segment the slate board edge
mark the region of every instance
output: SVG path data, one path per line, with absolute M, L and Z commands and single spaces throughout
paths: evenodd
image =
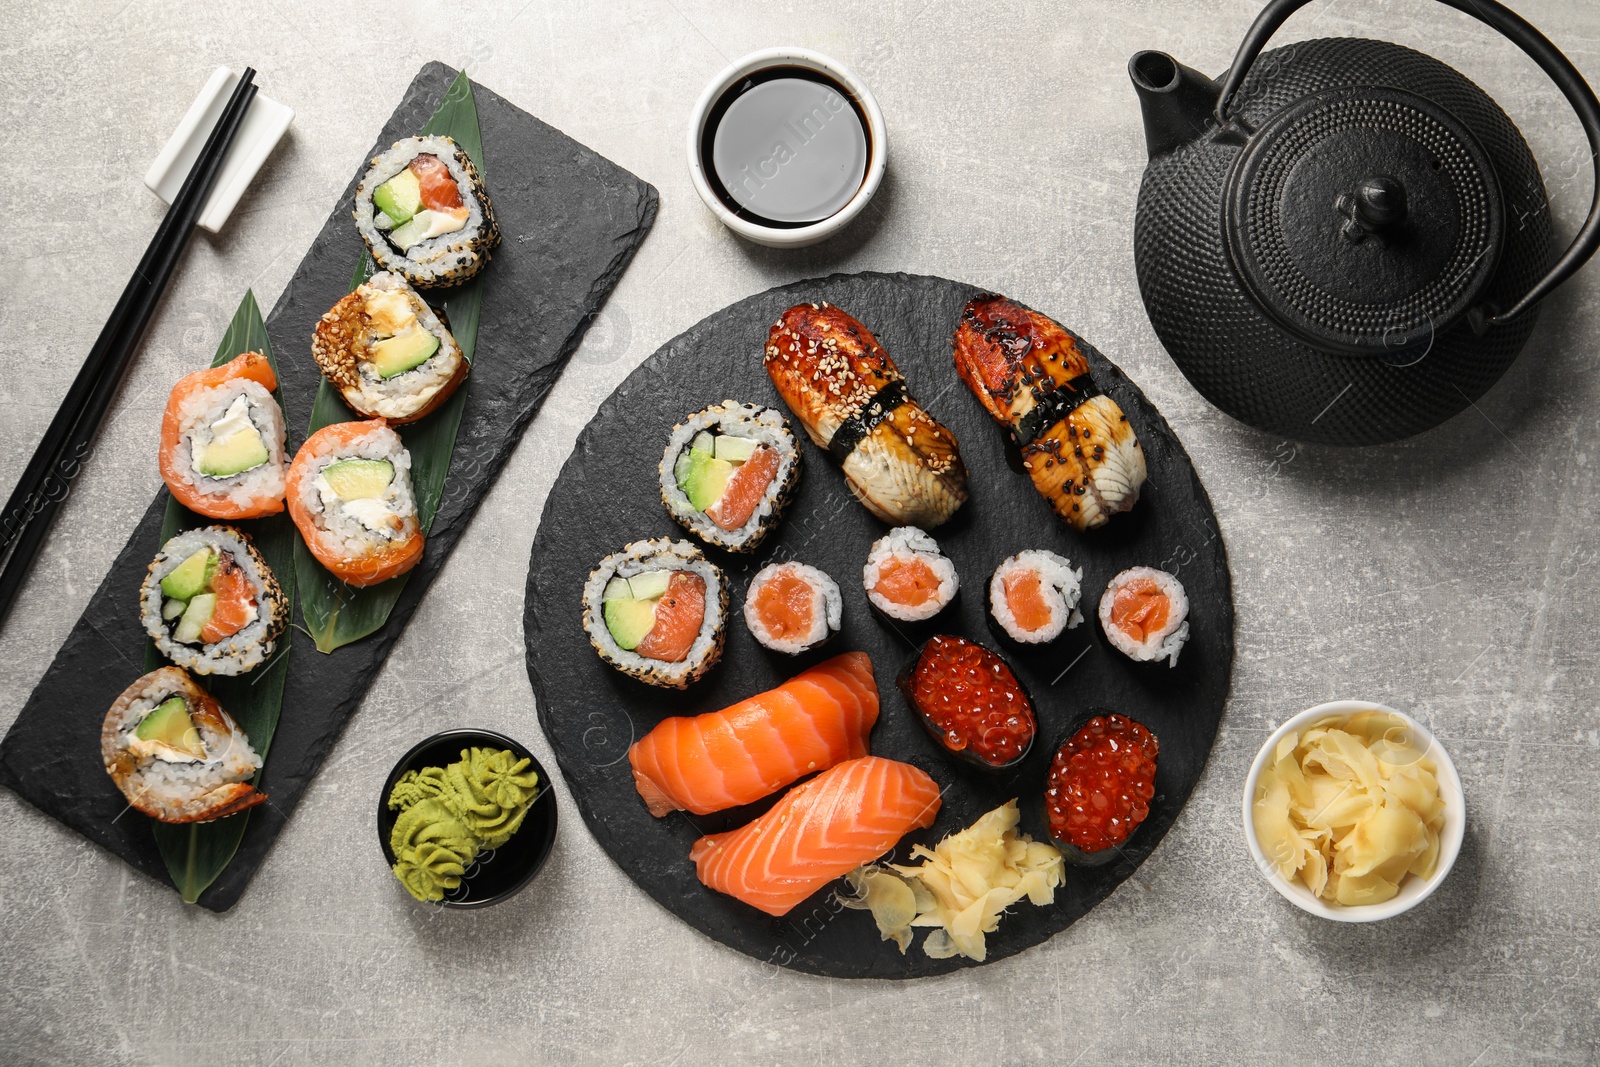
M 463 498 L 459 523 L 434 535 L 424 567 L 431 573 L 415 575 L 383 630 L 357 644 L 369 653 L 361 664 L 349 664 L 359 683 L 350 698 L 329 711 L 327 717 L 338 721 L 313 766 L 306 770 L 307 785 L 294 793 L 254 811 L 239 853 L 245 853 L 246 843 L 264 832 L 270 834 L 254 865 L 243 863 L 239 855 L 196 902 L 214 912 L 226 911 L 237 902 L 312 779 L 355 712 L 387 654 L 404 629 L 431 580 L 442 567 L 556 380 L 653 226 L 659 210 L 659 194 L 653 186 L 610 161 L 605 161 L 632 180 L 638 193 L 635 227 L 614 235 L 620 247 L 587 290 L 585 310 L 563 342 L 546 373 L 530 380 L 529 401 L 513 423 L 505 444 L 486 476 L 473 482 Z M 92 604 L 120 579 L 126 580 L 125 568 L 136 567 L 141 577 L 155 541 L 168 496 L 163 486 L 88 602 Z M 0 782 L 48 816 L 49 791 L 36 791 L 27 768 L 14 765 L 9 729 L 5 741 L 0 741 Z M 440 61 L 425 63 L 411 82 L 389 122 L 420 97 L 431 82 L 429 111 L 458 73 Z M 148 868 L 114 850 L 109 837 L 63 822 L 144 875 L 175 889 L 163 864 Z M 323 233 L 345 213 L 360 174 L 356 174 L 302 259 L 315 255 Z M 295 298 L 294 274 L 267 319 L 268 333 Z M 87 608 L 34 691 L 45 687 L 89 612 Z M 310 409 L 308 400 L 305 412 L 291 412 L 291 440 L 299 438 Z M 303 636 L 291 645 L 291 653 L 309 640 Z
M 580 758 L 550 727 L 545 681 L 535 666 L 533 649 L 541 628 L 532 605 L 538 601 L 539 556 L 554 525 L 549 519 L 556 496 L 553 488 L 541 516 L 531 555 L 524 612 L 527 667 L 541 729 L 565 778 L 571 777 L 568 767 Z M 762 960 L 722 935 L 711 925 L 683 916 L 670 905 L 665 892 L 639 879 L 615 857 L 621 848 L 603 812 L 598 811 L 568 783 L 568 790 L 582 819 L 610 860 L 663 910 L 713 940 L 768 967 L 773 960 Z M 793 294 L 790 303 L 804 302 L 807 292 L 824 285 L 860 277 L 880 278 L 899 282 L 928 279 L 968 289 L 974 294 L 987 290 L 954 280 L 896 272 L 839 272 L 780 285 L 738 300 L 714 312 L 662 344 L 645 362 L 674 349 L 708 322 L 734 308 L 778 293 Z M 1154 422 L 1141 431 L 1147 441 L 1152 430 L 1188 469 L 1190 493 L 1215 521 L 1215 509 L 1186 449 L 1159 410 L 1121 368 L 1083 339 L 1077 339 L 1089 349 L 1096 371 L 1109 373 L 1140 397 Z M 934 963 L 927 973 L 888 977 L 836 973 L 801 953 L 780 964 L 783 968 L 817 976 L 903 981 L 930 978 L 1016 956 L 1036 946 L 1029 945 L 1009 951 L 991 951 L 984 964 L 978 964 L 959 956 Z M 1232 671 L 1236 650 L 1231 577 L 1223 535 L 1217 523 L 1215 533 L 1219 585 L 1226 595 L 1221 599 L 1226 631 L 1218 635 L 1226 651 L 1221 665 L 1227 677 L 1222 710 L 1232 693 Z M 1174 798 L 1172 821 L 1160 829 L 1158 836 L 1138 849 L 1140 853 L 1122 877 L 1125 882 L 1159 846 L 1186 805 L 1207 764 L 1216 739 L 1213 728 L 1205 758 L 1197 772 L 1194 783 Z M 589 444 L 590 426 L 586 424 L 556 478 L 558 484 L 570 462 Z M 591 425 L 618 400 L 637 367 L 598 408 Z M 751 922 L 768 921 L 751 911 Z

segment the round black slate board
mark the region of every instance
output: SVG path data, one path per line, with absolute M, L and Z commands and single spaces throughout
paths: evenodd
M 972 964 L 964 959 L 931 960 L 922 950 L 923 931 L 905 956 L 878 936 L 869 913 L 840 908 L 830 886 L 779 920 L 702 886 L 687 855 L 696 837 L 744 824 L 776 800 L 713 815 L 651 818 L 633 786 L 626 749 L 665 716 L 711 711 L 773 686 L 832 653 L 860 648 L 872 655 L 882 703 L 871 751 L 922 766 L 946 789 L 937 823 L 903 840 L 893 856 L 903 860 L 914 842 L 932 843 L 1014 796 L 1019 798 L 1025 831 L 1043 838 L 1042 787 L 1057 736 L 1092 707 L 1121 710 L 1149 726 L 1160 740 L 1156 800 L 1118 862 L 1093 868 L 1071 866 L 1052 907 L 1017 904 L 988 938 L 988 960 L 1001 959 L 1045 940 L 1083 915 L 1131 873 L 1166 833 L 1202 771 L 1224 708 L 1233 656 L 1233 609 L 1224 548 L 1208 498 L 1183 448 L 1154 407 L 1119 370 L 1086 345 L 1095 380 L 1126 411 L 1144 447 L 1150 475 L 1137 509 L 1084 536 L 1062 526 L 1025 477 L 1008 469 L 1002 435 L 953 372 L 950 337 L 961 308 L 979 289 L 936 277 L 860 273 L 798 282 L 742 300 L 700 322 L 649 357 L 605 402 L 583 433 L 548 497 L 532 553 L 524 614 L 528 662 L 540 720 L 584 820 L 609 855 L 654 899 L 703 933 L 769 964 L 836 977 L 904 978 L 939 974 Z M 750 559 L 708 550 L 731 584 L 728 641 L 722 663 L 685 694 L 656 689 L 628 679 L 601 663 L 581 627 L 580 587 L 601 557 L 639 538 L 683 534 L 659 501 L 656 469 L 669 430 L 682 416 L 727 398 L 784 408 L 761 364 L 767 330 L 785 308 L 802 301 L 828 301 L 856 316 L 878 336 L 927 410 L 957 434 L 970 474 L 970 500 L 935 536 L 959 569 L 963 589 L 939 627 L 998 647 L 986 621 L 983 592 L 994 566 L 1023 547 L 1051 547 L 1083 568 L 1087 623 L 1069 632 L 1051 652 L 1028 654 L 1000 648 L 1035 697 L 1041 740 L 1017 771 L 998 779 L 944 757 L 918 724 L 893 683 L 914 645 L 870 611 L 859 578 L 868 547 L 887 529 L 852 498 L 829 458 L 807 442 L 799 490 L 779 531 Z M 826 648 L 794 660 L 762 650 L 741 621 L 747 579 L 765 562 L 788 557 L 818 566 L 838 580 L 845 597 L 843 630 Z M 1192 599 L 1190 640 L 1176 669 L 1134 665 L 1109 648 L 1092 619 L 1094 606 L 1112 574 L 1139 563 L 1177 572 Z

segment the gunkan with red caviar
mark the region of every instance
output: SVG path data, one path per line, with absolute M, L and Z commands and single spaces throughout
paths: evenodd
M 948 753 L 986 770 L 1002 770 L 1017 764 L 1028 754 L 1038 729 L 1031 700 L 1011 669 L 999 655 L 980 645 L 953 635 L 932 636 L 897 683 L 925 729 Z
M 1093 865 L 1116 859 L 1122 846 L 1149 814 L 1159 747 L 1156 737 L 1143 725 L 1118 713 L 1095 715 L 1067 739 L 1053 759 L 1045 790 L 1045 816 L 1053 839 L 1069 860 Z

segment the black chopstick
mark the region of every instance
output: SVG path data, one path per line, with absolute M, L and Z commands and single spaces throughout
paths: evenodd
M 54 517 L 116 393 L 218 177 L 222 163 L 257 92 L 254 69 L 247 67 L 173 202 L 12 495 L 0 520 L 0 552 L 11 549 L 0 571 L 0 623 L 4 619 L 33 562 Z

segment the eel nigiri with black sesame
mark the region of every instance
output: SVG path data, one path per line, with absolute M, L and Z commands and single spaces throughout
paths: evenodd
M 1034 485 L 1061 518 L 1079 532 L 1104 525 L 1112 515 L 1132 509 L 1147 475 L 1145 459 L 1135 432 L 1119 405 L 1096 388 L 1077 338 L 1053 320 L 999 295 L 983 294 L 966 304 L 953 336 L 954 357 L 958 373 L 987 411 L 1009 430 Z

